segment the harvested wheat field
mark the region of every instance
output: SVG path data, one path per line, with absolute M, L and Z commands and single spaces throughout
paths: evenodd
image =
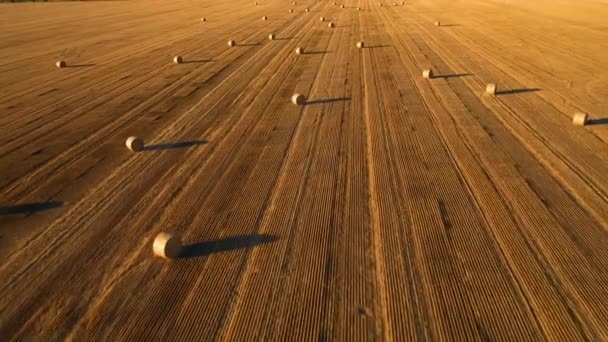
M 567 341 L 608 339 L 608 54 L 608 2 L 600 0 L 415 0 L 402 2 L 305 0 L 289 1 L 138 0 L 0 4 L 0 340 L 196 341 L 299 340 L 544 340 Z

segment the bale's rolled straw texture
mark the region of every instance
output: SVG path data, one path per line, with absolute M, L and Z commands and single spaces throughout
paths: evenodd
M 292 103 L 298 105 L 304 105 L 306 101 L 306 99 L 304 95 L 297 93 L 292 96 Z
M 588 114 L 580 112 L 578 112 L 574 114 L 573 118 L 572 123 L 577 126 L 584 126 L 587 124 L 588 120 Z
M 153 250 L 154 254 L 158 256 L 163 258 L 170 259 L 179 257 L 182 249 L 181 241 L 178 237 L 168 233 L 159 233 L 156 237 L 153 243 Z
M 497 89 L 497 88 L 496 84 L 492 83 L 486 85 L 486 93 L 492 95 L 496 95 Z
M 61 60 L 56 62 L 56 66 L 59 68 L 63 68 L 67 66 L 67 63 L 64 61 Z
M 132 136 L 128 138 L 127 139 L 125 143 L 125 144 L 128 149 L 134 152 L 137 152 L 143 150 L 144 146 L 144 140 L 138 137 Z
M 423 78 L 430 79 L 433 77 L 433 73 L 431 69 L 425 69 L 423 72 Z

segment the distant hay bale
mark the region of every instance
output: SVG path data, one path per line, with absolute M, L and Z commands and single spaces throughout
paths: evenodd
M 254 2 L 254 6 L 255 4 L 257 7 L 258 3 L 259 2 Z
M 486 93 L 492 95 L 496 95 L 497 89 L 497 85 L 493 83 L 491 83 L 486 85 Z
M 360 41 L 356 43 L 357 48 L 364 48 L 365 46 L 363 41 Z
M 155 237 L 153 244 L 153 250 L 154 254 L 160 257 L 167 259 L 171 259 L 179 257 L 181 253 L 182 248 L 182 244 L 180 239 L 176 236 L 168 233 L 161 232 Z
M 183 63 L 183 57 L 178 55 L 173 58 L 173 62 L 176 64 L 180 64 Z
M 379 3 L 379 6 L 382 7 L 384 5 L 381 3 Z
M 322 22 L 326 21 L 325 20 L 325 19 L 322 15 L 320 18 L 321 23 Z
M 300 47 L 298 47 L 295 49 L 295 53 L 299 55 L 305 54 L 304 53 L 304 48 Z
M 270 33 L 268 37 L 269 39 L 270 40 L 274 40 L 275 38 L 275 36 L 272 32 L 271 35 Z
M 437 21 L 435 21 L 434 25 L 439 27 L 440 25 L 441 27 L 441 24 L 439 20 Z
M 134 152 L 137 152 L 143 150 L 144 146 L 144 140 L 138 137 L 132 136 L 128 137 L 125 143 L 126 147 L 130 150 Z
M 293 9 L 289 9 L 289 13 L 293 13 Z
M 263 16 L 262 19 L 262 20 L 266 21 L 267 20 L 267 16 Z
M 584 126 L 587 124 L 588 120 L 588 114 L 580 112 L 576 112 L 578 113 L 575 113 L 573 118 L 572 123 L 577 126 Z
M 228 43 L 229 46 L 232 47 L 236 46 L 236 42 L 233 40 L 229 40 Z
M 206 22 L 206 18 L 204 17 L 202 17 L 201 20 L 201 22 Z
M 357 7 L 356 10 L 359 11 L 362 9 L 359 7 Z
M 65 61 L 61 60 L 56 62 L 56 66 L 59 68 L 63 68 L 67 66 L 67 63 Z
M 393 3 L 394 6 L 398 6 L 397 5 L 396 1 L 395 3 Z
M 293 5 L 297 5 L 297 2 L 293 1 L 295 2 L 292 2 Z
M 307 9 L 306 7 L 305 12 L 309 12 L 310 11 L 308 7 Z
M 306 101 L 306 99 L 304 95 L 297 93 L 292 96 L 292 103 L 298 105 L 304 105 Z
M 333 7 L 334 6 L 338 4 L 335 2 L 332 3 Z
M 336 25 L 332 22 L 329 22 L 328 25 L 329 28 L 334 28 L 335 26 Z
M 433 76 L 433 71 L 430 69 L 425 69 L 423 72 L 423 78 L 427 79 L 431 79 Z
M 401 5 L 405 5 L 405 2 L 403 1 L 402 0 Z
M 344 6 L 345 5 L 340 5 L 340 9 L 341 7 L 343 10 Z

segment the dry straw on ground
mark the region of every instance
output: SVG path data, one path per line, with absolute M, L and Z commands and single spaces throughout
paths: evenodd
M 306 99 L 304 95 L 297 93 L 293 95 L 291 99 L 293 104 L 300 105 L 304 105 L 306 101 Z
M 486 85 L 486 93 L 492 95 L 496 95 L 497 89 L 497 85 L 493 83 L 491 83 Z
M 587 124 L 588 120 L 588 114 L 580 112 L 577 112 L 573 117 L 572 123 L 577 126 L 584 126 Z
M 144 146 L 144 140 L 138 137 L 132 136 L 128 138 L 127 139 L 125 143 L 125 144 L 128 149 L 134 152 L 137 152 L 143 150 Z
M 177 236 L 167 233 L 162 232 L 158 234 L 154 240 L 153 245 L 153 250 L 154 254 L 162 258 L 171 259 L 179 257 L 182 247 L 181 240 Z

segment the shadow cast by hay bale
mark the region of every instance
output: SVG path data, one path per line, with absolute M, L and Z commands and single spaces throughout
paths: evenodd
M 277 236 L 265 234 L 251 234 L 249 235 L 243 235 L 212 241 L 197 243 L 183 246 L 179 256 L 179 258 L 190 258 L 203 257 L 212 254 L 236 249 L 257 247 L 258 245 L 270 243 L 278 239 Z
M 205 140 L 193 140 L 191 141 L 187 141 L 171 143 L 164 143 L 152 145 L 145 146 L 143 150 L 146 151 L 150 151 L 167 150 L 185 148 L 200 145 L 206 144 L 208 142 Z
M 11 206 L 0 206 L 0 216 L 9 215 L 14 215 L 21 214 L 30 215 L 39 212 L 57 208 L 62 207 L 63 203 L 59 201 L 48 201 L 46 202 L 38 202 L 22 204 Z
M 521 88 L 519 89 L 514 89 L 508 90 L 496 91 L 496 95 L 509 95 L 526 93 L 535 92 L 542 90 L 538 88 Z

